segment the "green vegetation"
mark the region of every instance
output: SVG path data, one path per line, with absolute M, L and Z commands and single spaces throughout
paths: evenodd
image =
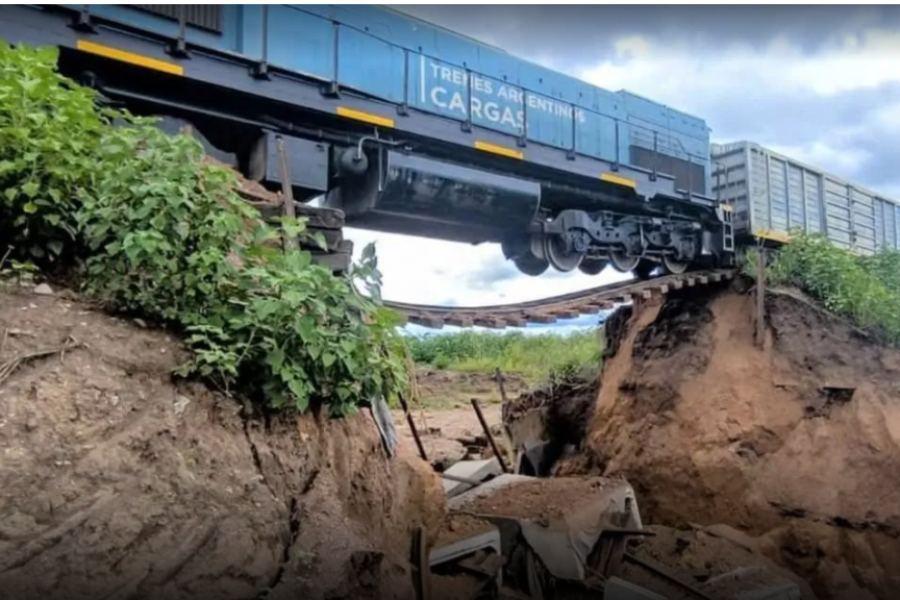
M 194 359 L 180 370 L 181 375 L 200 375 L 229 391 L 236 390 L 271 408 L 304 410 L 322 403 L 334 414 L 344 414 L 379 394 L 390 400 L 408 383 L 392 315 L 380 306 L 380 276 L 371 246 L 348 278 L 336 278 L 325 268 L 312 264 L 308 251 L 283 252 L 279 245 L 281 231 L 264 222 L 257 211 L 238 198 L 236 173 L 204 162 L 201 146 L 189 136 L 166 136 L 152 121 L 98 106 L 95 93 L 58 74 L 56 50 L 0 46 L 0 237 L 13 245 L 3 271 L 16 272 L 31 264 L 46 273 L 73 275 L 83 291 L 112 309 L 148 318 L 183 333 Z M 304 221 L 282 222 L 285 231 L 302 233 Z M 370 292 L 367 297 L 356 288 L 361 284 Z
M 873 256 L 862 256 L 834 245 L 821 235 L 797 234 L 790 243 L 780 249 L 767 268 L 767 277 L 770 284 L 795 286 L 823 304 L 829 310 L 848 319 L 859 327 L 872 333 L 886 343 L 900 345 L 900 253 L 893 250 L 883 250 Z M 755 274 L 755 265 L 748 265 L 748 273 Z
M 598 369 L 601 362 L 602 339 L 596 330 L 573 333 L 565 336 L 550 334 L 529 335 L 519 332 L 500 333 L 467 331 L 456 333 L 406 338 L 415 363 L 450 370 L 491 372 L 499 367 L 502 371 L 520 373 L 531 383 L 536 383 L 553 376 L 589 368 Z

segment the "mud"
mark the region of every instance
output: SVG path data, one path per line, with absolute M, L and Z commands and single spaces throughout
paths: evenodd
M 256 418 L 234 400 L 196 384 L 175 384 L 170 374 L 186 357 L 177 339 L 134 322 L 102 315 L 73 300 L 32 295 L 29 291 L 0 289 L 0 362 L 73 339 L 85 346 L 24 363 L 0 387 L 0 590 L 17 600 L 99 598 L 310 598 L 414 598 L 409 557 L 413 527 L 425 527 L 432 545 L 444 519 L 445 501 L 438 479 L 405 442 L 394 459 L 385 457 L 376 429 L 366 411 L 344 420 Z
M 758 551 L 811 584 L 821 598 L 895 598 L 900 591 L 900 515 L 900 352 L 882 345 L 793 292 L 776 290 L 765 297 L 766 337 L 761 348 L 754 344 L 753 296 L 733 288 L 713 294 L 686 289 L 668 296 L 664 303 L 638 304 L 612 345 L 615 349 L 603 365 L 602 384 L 587 440 L 588 453 L 563 465 L 567 471 L 623 476 L 634 485 L 644 520 L 686 529 L 690 524 L 727 525 L 757 540 Z

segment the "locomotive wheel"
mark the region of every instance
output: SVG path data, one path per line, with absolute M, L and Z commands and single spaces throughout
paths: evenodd
M 641 260 L 641 256 L 629 256 L 621 252 L 611 252 L 609 258 L 613 268 L 622 273 L 629 273 L 638 267 Z
M 530 254 L 526 254 L 515 259 L 514 258 L 514 263 L 518 270 L 523 273 L 530 276 L 535 277 L 542 275 L 547 269 L 549 266 L 549 261 L 546 259 L 540 258 Z
M 565 246 L 563 238 L 555 236 L 547 236 L 544 240 L 544 253 L 546 258 L 553 267 L 559 271 L 564 272 L 569 272 L 580 266 L 585 254 L 586 253 L 576 251 L 568 250 Z
M 579 265 L 579 269 L 581 272 L 592 276 L 597 275 L 605 269 L 608 265 L 609 261 L 602 259 L 591 259 L 585 258 Z
M 687 261 L 677 261 L 668 255 L 663 255 L 663 265 L 666 271 L 671 274 L 681 274 L 687 271 L 691 263 Z
M 665 254 L 662 261 L 665 270 L 669 273 L 674 274 L 681 274 L 687 271 L 698 255 L 698 250 L 700 243 L 696 236 L 681 238 L 676 247 L 676 255 Z

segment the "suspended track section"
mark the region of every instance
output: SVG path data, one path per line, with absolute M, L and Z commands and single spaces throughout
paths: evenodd
M 547 324 L 588 314 L 596 314 L 636 300 L 648 300 L 685 287 L 705 286 L 733 279 L 736 273 L 735 269 L 702 271 L 656 277 L 646 280 L 618 282 L 581 291 L 534 301 L 491 306 L 463 307 L 431 306 L 385 301 L 385 305 L 401 314 L 407 322 L 431 328 L 440 329 L 446 325 L 467 328 L 476 326 L 497 329 L 509 327 L 522 327 L 529 323 Z

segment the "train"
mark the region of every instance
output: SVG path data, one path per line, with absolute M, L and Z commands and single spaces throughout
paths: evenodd
M 611 91 L 516 57 L 501 49 L 386 7 L 375 5 L 210 5 L 8 5 L 0 7 L 0 38 L 8 43 L 58 47 L 61 72 L 96 89 L 103 99 L 137 114 L 158 116 L 164 128 L 190 123 L 209 153 L 274 191 L 288 183 L 295 199 L 342 210 L 347 226 L 473 244 L 493 243 L 521 272 L 538 278 L 550 269 L 596 275 L 608 267 L 643 279 L 660 270 L 676 274 L 699 268 L 731 267 L 741 258 L 739 248 L 774 236 L 760 235 L 761 212 L 735 228 L 735 214 L 746 216 L 748 205 L 728 176 L 742 169 L 731 154 L 712 145 L 706 120 L 627 91 Z M 283 148 L 291 182 L 282 182 L 277 148 Z

